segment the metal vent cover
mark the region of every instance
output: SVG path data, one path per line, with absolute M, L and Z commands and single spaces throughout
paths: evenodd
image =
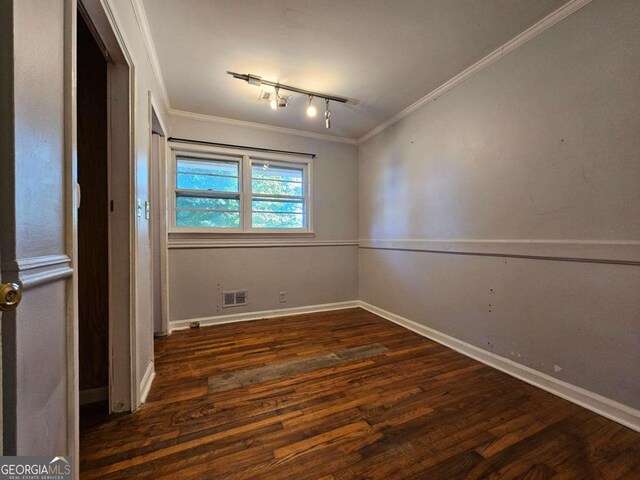
M 226 291 L 222 292 L 222 307 L 225 308 L 230 307 L 247 305 L 248 301 L 248 290 L 236 290 L 234 291 Z

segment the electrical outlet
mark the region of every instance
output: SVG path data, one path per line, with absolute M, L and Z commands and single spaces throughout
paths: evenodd
M 279 302 L 282 303 L 286 303 L 286 292 L 284 291 L 279 293 Z

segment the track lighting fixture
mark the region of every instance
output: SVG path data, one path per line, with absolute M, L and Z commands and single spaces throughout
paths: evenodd
M 309 98 L 308 106 L 306 112 L 309 117 L 315 117 L 317 113 L 317 109 L 316 108 L 313 104 L 313 96 L 310 95 Z
M 325 99 L 325 125 L 326 129 L 330 129 L 331 127 L 331 122 L 330 118 L 331 114 L 329 107 L 329 99 Z
M 308 102 L 306 110 L 306 115 L 312 118 L 317 115 L 317 109 L 313 102 L 313 98 L 316 97 L 325 100 L 325 126 L 327 129 L 331 128 L 331 113 L 329 107 L 329 101 L 339 102 L 345 104 L 351 101 L 347 98 L 331 95 L 323 94 L 263 79 L 260 76 L 251 74 L 241 74 L 229 71 L 227 73 L 235 78 L 256 86 L 269 86 L 275 88 L 275 97 L 270 99 L 270 107 L 275 110 L 287 106 L 288 102 L 288 97 L 280 96 L 280 90 L 285 90 L 289 92 L 297 93 L 308 96 Z M 357 101 L 353 101 L 350 103 L 357 103 Z

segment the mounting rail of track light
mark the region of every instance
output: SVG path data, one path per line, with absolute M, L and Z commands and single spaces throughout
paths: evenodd
M 331 128 L 331 114 L 329 106 L 330 101 L 342 103 L 348 103 L 349 99 L 342 97 L 315 92 L 288 85 L 266 80 L 257 75 L 249 74 L 242 74 L 230 71 L 227 71 L 227 73 L 237 79 L 245 81 L 250 84 L 256 86 L 270 86 L 275 88 L 275 97 L 270 102 L 271 109 L 276 109 L 286 107 L 288 102 L 286 98 L 281 96 L 279 92 L 282 90 L 290 92 L 297 93 L 308 96 L 308 103 L 306 112 L 309 117 L 315 117 L 318 111 L 313 103 L 314 96 L 325 101 L 325 126 L 327 129 Z

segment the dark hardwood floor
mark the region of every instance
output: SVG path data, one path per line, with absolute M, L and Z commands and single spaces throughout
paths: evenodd
M 81 479 L 151 478 L 156 479 L 423 479 L 625 479 L 640 478 L 640 434 L 477 362 L 360 309 L 345 310 L 210 327 L 174 333 L 171 337 L 156 341 L 156 377 L 147 402 L 136 414 L 108 417 L 84 416 L 81 429 Z

